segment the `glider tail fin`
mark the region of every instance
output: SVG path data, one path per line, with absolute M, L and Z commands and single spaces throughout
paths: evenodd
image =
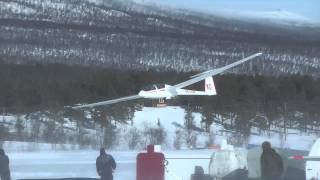
M 207 93 L 209 95 L 215 95 L 217 94 L 216 89 L 214 84 L 213 79 L 212 77 L 207 77 L 205 80 L 205 93 Z

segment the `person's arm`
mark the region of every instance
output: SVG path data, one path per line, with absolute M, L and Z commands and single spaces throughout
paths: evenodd
M 6 158 L 6 163 L 9 167 L 9 159 L 7 155 Z
M 116 168 L 116 163 L 113 157 L 111 156 L 112 169 L 115 170 Z
M 284 172 L 284 166 L 282 157 L 278 154 L 277 154 L 279 161 L 278 159 L 279 163 L 278 161 L 279 165 L 279 166 L 281 174 L 285 173 Z
M 263 155 L 261 155 L 260 160 L 260 166 L 261 178 L 262 180 L 264 176 L 265 178 L 265 164 L 264 160 Z
M 97 157 L 96 164 L 96 169 L 99 176 L 101 176 L 101 166 Z

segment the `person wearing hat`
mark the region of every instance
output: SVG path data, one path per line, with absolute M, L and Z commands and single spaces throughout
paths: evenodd
M 270 142 L 266 141 L 262 143 L 262 148 L 263 150 L 260 161 L 261 165 L 261 176 L 262 180 L 280 180 L 283 172 L 283 161 L 281 157 L 271 146 Z
M 101 148 L 100 150 L 100 154 L 96 160 L 96 167 L 98 175 L 101 177 L 101 180 L 113 180 L 113 173 L 116 168 L 116 163 L 114 159 L 111 155 L 107 154 L 104 148 Z

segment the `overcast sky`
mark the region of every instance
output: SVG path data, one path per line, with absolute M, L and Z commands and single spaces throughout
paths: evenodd
M 225 12 L 231 14 L 235 12 L 240 13 L 252 13 L 256 14 L 262 12 L 280 11 L 283 12 L 290 12 L 288 15 L 296 17 L 308 19 L 316 22 L 320 22 L 320 0 L 135 0 L 140 1 L 173 7 L 176 8 L 190 9 L 208 13 Z

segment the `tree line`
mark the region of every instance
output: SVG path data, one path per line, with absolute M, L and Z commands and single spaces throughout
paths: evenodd
M 185 73 L 148 71 L 123 71 L 93 67 L 74 66 L 61 64 L 42 64 L 38 63 L 24 64 L 13 64 L 0 61 L 0 107 L 7 113 L 18 116 L 14 126 L 16 132 L 14 136 L 10 135 L 2 123 L 1 128 L 1 137 L 6 137 L 12 140 L 42 141 L 54 143 L 75 142 L 86 145 L 100 143 L 111 147 L 115 142 L 117 123 L 130 123 L 136 110 L 144 105 L 148 105 L 149 100 L 133 101 L 90 110 L 91 118 L 88 120 L 86 111 L 73 111 L 67 107 L 79 103 L 88 103 L 135 94 L 146 84 L 159 83 L 167 83 L 173 85 L 187 79 L 196 72 Z M 247 75 L 226 74 L 213 77 L 218 94 L 210 97 L 189 96 L 174 98 L 165 102 L 169 105 L 176 105 L 181 106 L 186 110 L 185 125 L 188 133 L 188 142 L 191 146 L 196 140 L 193 131 L 200 130 L 193 126 L 192 112 L 200 112 L 205 125 L 204 130 L 210 132 L 209 126 L 213 123 L 220 123 L 226 129 L 239 133 L 236 144 L 242 144 L 252 132 L 250 127 L 255 126 L 262 130 L 270 130 L 274 127 L 287 128 L 297 128 L 306 132 L 319 132 L 320 118 L 318 110 L 320 106 L 320 80 L 305 76 L 281 76 L 275 77 L 256 75 Z M 86 127 L 88 122 L 93 124 L 92 128 L 99 131 L 99 138 L 87 137 Z M 65 124 L 64 118 L 68 118 L 72 122 L 76 123 L 76 129 L 70 130 L 63 128 Z M 201 82 L 187 88 L 192 89 L 202 90 L 205 83 Z M 32 131 L 27 134 L 25 124 L 30 124 Z M 150 129 L 150 133 L 160 134 L 164 131 Z M 77 136 L 70 136 L 69 130 L 70 131 Z M 178 148 L 180 143 L 175 142 Z M 131 145 L 136 143 L 130 141 Z
M 125 71 L 93 67 L 74 66 L 61 64 L 42 64 L 38 63 L 24 64 L 16 64 L 0 61 L 0 107 L 5 108 L 7 112 L 20 113 L 46 109 L 51 109 L 73 105 L 77 103 L 85 103 L 115 98 L 138 93 L 147 84 L 159 83 L 174 84 L 188 79 L 188 77 L 196 72 L 187 73 L 146 71 Z M 227 74 L 214 77 L 214 81 L 219 95 L 211 97 L 180 97 L 171 101 L 172 104 L 191 105 L 195 107 L 202 106 L 209 106 L 215 109 L 223 109 L 228 108 L 231 112 L 233 109 L 254 108 L 258 111 L 265 109 L 269 106 L 276 107 L 280 105 L 287 104 L 287 109 L 293 109 L 301 111 L 317 111 L 317 106 L 320 102 L 320 80 L 307 76 L 291 75 L 293 76 L 280 76 L 276 77 L 256 75 L 244 75 Z M 203 83 L 201 82 L 188 88 L 203 89 Z

